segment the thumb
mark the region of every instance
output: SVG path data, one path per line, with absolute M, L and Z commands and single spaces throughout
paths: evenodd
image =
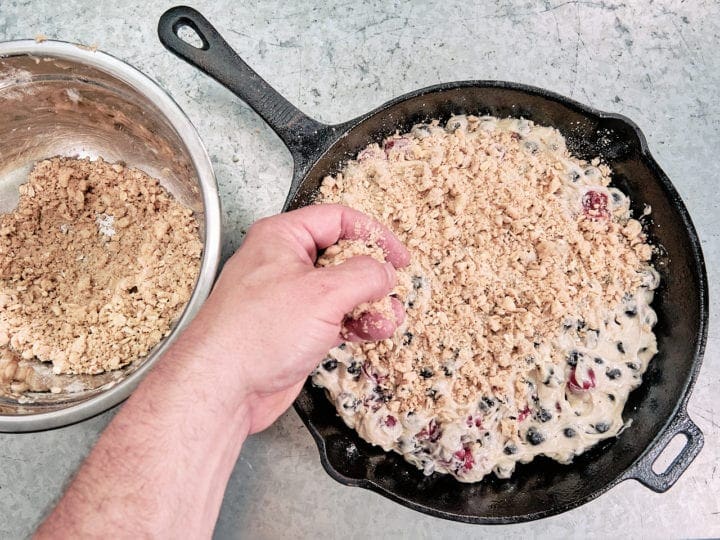
M 405 313 L 403 304 L 396 298 L 390 297 L 389 299 L 392 310 L 392 316 L 388 316 L 388 314 L 369 311 L 362 313 L 357 319 L 345 318 L 343 332 L 340 334 L 349 341 L 377 341 L 386 339 L 392 336 L 405 319 Z
M 359 304 L 380 299 L 390 293 L 396 282 L 395 269 L 391 263 L 382 263 L 368 256 L 355 256 L 338 265 L 316 269 L 317 274 L 323 285 L 321 289 L 328 291 L 332 291 L 330 295 L 333 320 L 341 321 L 346 314 L 351 311 Z

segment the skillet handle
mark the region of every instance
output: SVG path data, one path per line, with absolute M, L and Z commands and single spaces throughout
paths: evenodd
M 283 97 L 243 61 L 206 18 L 192 7 L 176 6 L 166 11 L 161 17 L 158 24 L 158 35 L 161 42 L 168 50 L 216 80 L 243 100 L 268 123 L 291 151 L 295 163 L 296 177 L 313 161 L 319 150 L 325 150 L 332 128 L 308 117 Z M 183 40 L 178 34 L 182 27 L 192 28 L 202 42 L 202 47 L 197 47 Z
M 696 424 L 690 419 L 684 406 L 664 431 L 648 453 L 641 458 L 624 476 L 623 480 L 631 478 L 636 480 L 655 492 L 665 492 L 674 484 L 685 471 L 700 452 L 704 444 L 704 436 Z M 653 464 L 674 437 L 679 434 L 684 434 L 687 438 L 685 445 L 664 472 L 657 474 L 652 469 Z

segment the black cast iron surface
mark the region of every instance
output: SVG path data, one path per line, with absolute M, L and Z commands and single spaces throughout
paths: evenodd
M 631 394 L 623 416 L 633 423 L 620 437 L 602 442 L 566 466 L 543 457 L 518 467 L 510 480 L 500 480 L 490 475 L 477 484 L 462 484 L 448 476 L 435 474 L 427 478 L 397 455 L 368 444 L 343 423 L 322 390 L 307 382 L 294 406 L 317 442 L 323 466 L 331 476 L 342 483 L 368 488 L 409 507 L 435 516 L 471 523 L 514 523 L 556 514 L 588 502 L 625 479 L 633 478 L 659 493 L 670 488 L 703 447 L 703 435 L 686 414 L 687 401 L 700 368 L 707 333 L 708 309 L 707 279 L 699 241 L 692 222 L 676 190 L 650 154 L 644 137 L 636 125 L 622 116 L 600 112 L 553 93 L 528 86 L 498 81 L 469 81 L 449 83 L 422 89 L 395 99 L 361 117 L 333 127 L 312 120 L 287 101 L 246 65 L 202 15 L 187 6 L 168 10 L 160 19 L 158 31 L 161 42 L 172 52 L 207 73 L 248 103 L 276 132 L 292 152 L 295 170 L 284 210 L 291 210 L 312 202 L 324 175 L 335 173 L 362 148 L 397 131 L 406 132 L 416 123 L 460 113 L 521 117 L 558 128 L 566 138 L 570 152 L 585 159 L 599 156 L 614 170 L 613 183 L 632 198 L 635 215 L 641 215 L 645 204 L 652 206 L 651 220 L 644 222 L 651 239 L 665 250 L 653 260 L 663 279 L 653 304 L 658 315 L 657 334 L 659 352 L 650 364 L 642 386 Z M 687 444 L 663 474 L 652 472 L 653 461 L 679 432 L 687 436 Z M 194 47 L 177 36 L 182 26 L 192 28 L 202 39 L 202 47 Z

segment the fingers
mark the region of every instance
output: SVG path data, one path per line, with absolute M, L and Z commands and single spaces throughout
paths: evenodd
M 392 336 L 398 327 L 404 322 L 405 314 L 402 303 L 396 298 L 391 298 L 393 313 L 392 321 L 387 315 L 369 311 L 363 314 L 358 319 L 348 319 L 344 322 L 343 335 L 349 341 L 376 341 L 386 339 Z
M 396 277 L 394 268 L 391 263 L 381 263 L 368 256 L 353 257 L 338 265 L 313 270 L 319 285 L 318 292 L 324 296 L 334 319 L 340 322 L 346 314 L 360 304 L 380 299 L 389 294 L 395 285 Z
M 383 264 L 368 256 L 358 256 L 349 259 L 340 265 L 317 269 L 317 274 L 324 283 L 323 289 L 333 291 L 326 298 L 333 312 L 333 320 L 343 321 L 342 336 L 349 341 L 381 340 L 390 337 L 405 318 L 404 305 L 396 298 L 390 297 L 392 314 L 368 311 L 355 319 L 347 318 L 346 314 L 354 310 L 356 306 L 384 298 L 391 292 L 396 282 L 395 270 L 391 263 Z
M 397 268 L 404 267 L 409 263 L 410 257 L 409 252 L 388 228 L 363 213 L 348 207 L 340 205 L 321 204 L 308 206 L 270 219 L 286 220 L 291 225 L 297 239 L 314 261 L 317 248 L 322 249 L 334 244 L 340 239 L 370 239 L 376 242 L 384 251 L 387 260 Z

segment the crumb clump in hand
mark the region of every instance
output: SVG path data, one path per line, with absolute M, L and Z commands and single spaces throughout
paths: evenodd
M 384 251 L 371 236 L 368 240 L 361 240 L 341 239 L 335 244 L 327 248 L 319 257 L 316 263 L 317 267 L 326 267 L 338 265 L 353 257 L 360 256 L 369 256 L 383 264 L 387 262 Z M 397 317 L 392 305 L 392 297 L 405 298 L 408 288 L 404 280 L 399 280 L 395 287 L 389 295 L 375 301 L 362 303 L 355 307 L 346 317 L 355 320 L 363 320 L 363 315 L 370 313 L 377 316 L 372 323 L 364 320 L 363 324 L 375 324 L 379 328 L 382 323 L 378 318 L 394 321 Z M 367 327 L 362 329 L 367 333 L 372 329 Z M 341 337 L 348 337 L 344 334 L 345 328 Z
M 197 222 L 191 210 L 172 198 L 157 181 L 141 171 L 116 163 L 57 157 L 39 162 L 30 174 L 29 181 L 20 187 L 20 201 L 14 212 L 0 216 L 0 348 L 11 350 L 14 356 L 5 358 L 5 369 L 17 371 L 18 359 L 52 362 L 55 374 L 95 374 L 117 369 L 147 354 L 169 331 L 190 297 L 199 272 L 202 244 L 199 238 Z

